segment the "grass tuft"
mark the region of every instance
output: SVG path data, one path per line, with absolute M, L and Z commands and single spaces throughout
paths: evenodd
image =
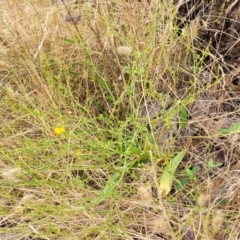
M 186 4 L 181 1 L 170 2 L 148 1 L 51 1 L 47 0 L 17 1 L 12 0 L 3 2 L 0 12 L 0 180 L 0 239 L 238 239 L 240 230 L 238 222 L 239 136 L 239 98 L 236 78 L 239 68 L 229 61 L 229 56 L 224 58 L 222 50 L 217 48 L 216 42 L 207 35 L 216 30 L 216 17 L 221 25 L 230 8 L 222 8 L 221 13 L 214 14 L 215 4 L 206 8 L 206 16 L 193 17 L 195 9 L 184 15 Z M 231 41 L 237 41 L 234 33 L 230 32 Z M 161 194 L 161 190 L 166 190 L 168 194 Z

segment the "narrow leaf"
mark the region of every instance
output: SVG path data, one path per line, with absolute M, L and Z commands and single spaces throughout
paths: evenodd
M 135 155 L 135 154 L 139 155 L 140 159 L 140 161 L 143 161 L 144 162 L 149 160 L 150 159 L 150 155 L 146 152 L 143 151 L 136 147 L 132 145 L 131 144 L 128 148 L 128 151 L 132 154 L 130 155 Z
M 171 190 L 174 178 L 174 175 L 178 166 L 182 160 L 186 153 L 185 151 L 181 151 L 172 159 L 170 161 L 167 165 L 163 172 L 163 173 L 160 179 L 160 189 L 165 192 L 166 196 Z
M 102 88 L 107 92 L 108 92 L 109 95 L 107 96 L 108 98 L 109 99 L 113 101 L 115 101 L 114 96 L 113 96 L 109 86 L 108 85 L 106 80 L 100 76 L 101 75 L 96 74 L 95 79 Z
M 137 160 L 132 162 L 127 163 L 125 170 L 119 171 L 114 171 L 113 174 L 106 183 L 103 189 L 101 194 L 97 199 L 92 202 L 93 206 L 100 204 L 103 201 L 107 198 L 113 193 L 119 182 L 122 175 L 123 175 L 127 172 L 133 168 L 138 167 L 139 164 L 145 164 L 148 162 L 149 158 L 149 154 L 145 153 L 147 152 L 142 152 L 141 150 L 136 147 L 132 146 L 130 146 L 128 150 L 131 155 L 138 154 L 140 158 L 140 159 Z
M 115 189 L 117 185 L 122 174 L 121 172 L 117 171 L 116 170 L 106 183 L 104 189 L 103 188 L 102 193 L 97 199 L 93 201 L 93 204 L 94 206 L 99 204 L 109 196 L 111 195 L 111 194 Z
M 188 114 L 186 108 L 184 107 L 182 107 L 180 111 L 180 128 L 183 130 L 187 129 L 186 128 L 188 118 Z
M 67 38 L 63 38 L 64 42 L 69 44 L 73 44 L 76 43 L 72 40 Z
M 220 128 L 219 133 L 226 135 L 224 134 L 228 134 L 239 133 L 240 131 L 240 122 L 238 122 L 234 124 L 230 127 L 225 129 L 221 129 Z

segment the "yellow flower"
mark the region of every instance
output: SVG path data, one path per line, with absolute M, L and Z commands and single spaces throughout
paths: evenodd
M 61 135 L 62 134 L 66 132 L 64 131 L 66 131 L 64 127 L 57 127 L 53 129 L 55 130 L 54 131 L 55 135 Z
M 82 155 L 82 151 L 81 150 L 77 150 L 76 155 L 78 156 Z

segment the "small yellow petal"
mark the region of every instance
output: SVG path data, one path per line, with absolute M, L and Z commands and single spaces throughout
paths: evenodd
M 82 151 L 81 150 L 77 150 L 76 155 L 78 156 L 82 155 Z
M 53 129 L 55 130 L 54 131 L 55 135 L 60 135 L 64 133 L 65 133 L 65 128 L 61 127 L 57 127 Z

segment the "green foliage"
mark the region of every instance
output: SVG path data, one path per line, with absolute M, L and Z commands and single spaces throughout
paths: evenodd
M 196 137 L 184 135 L 188 129 L 188 121 L 191 117 L 190 109 L 198 94 L 206 90 L 199 83 L 199 76 L 203 69 L 212 69 L 212 66 L 206 66 L 206 59 L 210 57 L 210 44 L 202 50 L 193 44 L 197 38 L 198 24 L 187 23 L 183 32 L 178 24 L 177 7 L 170 1 L 118 1 L 101 1 L 95 6 L 81 2 L 73 7 L 69 6 L 52 5 L 51 1 L 42 1 L 39 7 L 39 1 L 16 1 L 11 9 L 12 1 L 6 1 L 1 19 L 4 35 L 4 41 L 1 46 L 0 73 L 0 105 L 1 109 L 0 122 L 0 157 L 1 161 L 0 180 L 0 209 L 2 224 L 1 229 L 14 239 L 30 238 L 49 239 L 143 239 L 148 232 L 154 238 L 160 235 L 164 238 L 183 239 L 182 226 L 186 226 L 181 214 L 189 211 L 182 202 L 184 191 L 171 195 L 171 190 L 175 181 L 177 190 L 196 191 L 200 167 L 189 165 L 182 171 L 193 148 L 192 144 Z M 83 17 L 78 26 L 64 22 L 62 14 L 69 11 L 80 11 Z M 155 102 L 159 103 L 154 117 L 142 114 L 144 107 Z M 229 128 L 220 130 L 218 135 L 223 136 L 238 133 L 240 128 L 239 122 Z M 161 215 L 170 222 L 169 227 L 160 229 L 153 219 Z M 149 192 L 144 192 L 151 201 L 144 200 L 138 192 L 138 185 L 147 185 Z M 208 168 L 220 167 L 222 163 L 214 163 L 213 159 L 209 159 L 207 163 Z M 168 196 L 162 199 L 155 191 L 160 189 Z M 118 47 L 127 47 L 128 54 L 120 53 Z M 212 145 L 207 143 L 204 150 L 211 150 Z M 8 226 L 7 220 L 12 218 L 14 224 Z M 175 206 L 181 210 L 180 214 L 174 212 Z M 146 224 L 146 216 L 154 224 Z M 149 6 L 150 2 L 162 6 Z M 210 89 L 212 83 L 208 83 L 206 88 Z M 12 236 L 16 232 L 22 236 Z
M 198 166 L 193 166 L 195 167 L 190 166 L 186 166 L 184 173 L 184 174 L 186 177 L 181 178 L 177 180 L 176 188 L 178 191 L 183 189 L 188 185 L 190 185 L 192 181 L 195 182 L 197 181 L 196 173 L 200 171 L 202 169 Z
M 167 195 L 171 191 L 174 178 L 174 176 L 178 166 L 184 157 L 186 153 L 185 151 L 182 151 L 178 153 L 174 158 L 170 160 L 166 167 L 165 167 L 160 179 L 160 189 Z
M 187 166 L 185 170 L 185 175 L 191 180 L 197 181 L 195 180 L 197 180 L 196 175 L 196 173 L 200 171 L 202 169 L 198 166 L 193 166 L 195 167 Z
M 219 130 L 219 133 L 223 135 L 227 135 L 232 134 L 239 133 L 240 129 L 240 122 L 238 122 L 232 125 L 232 126 L 228 128 L 222 129 Z
M 223 165 L 223 163 L 214 163 L 213 159 L 211 158 L 210 158 L 207 163 L 208 167 L 211 168 L 219 167 Z
M 126 151 L 126 155 L 130 156 L 129 160 L 130 158 L 131 160 L 131 156 L 135 157 L 133 156 L 139 155 L 138 156 L 137 160 L 133 161 L 125 162 L 123 166 L 121 162 L 120 161 L 119 167 L 118 165 L 119 170 L 115 170 L 112 175 L 107 181 L 99 197 L 90 204 L 90 206 L 94 206 L 99 204 L 104 200 L 112 195 L 114 191 L 120 182 L 120 180 L 124 178 L 124 174 L 127 173 L 132 170 L 132 168 L 144 167 L 144 165 L 148 162 L 150 157 L 148 153 L 146 153 L 135 147 L 131 145 L 130 145 Z
M 183 130 L 187 129 L 186 128 L 188 118 L 188 114 L 186 108 L 184 107 L 182 107 L 180 111 L 180 128 Z

